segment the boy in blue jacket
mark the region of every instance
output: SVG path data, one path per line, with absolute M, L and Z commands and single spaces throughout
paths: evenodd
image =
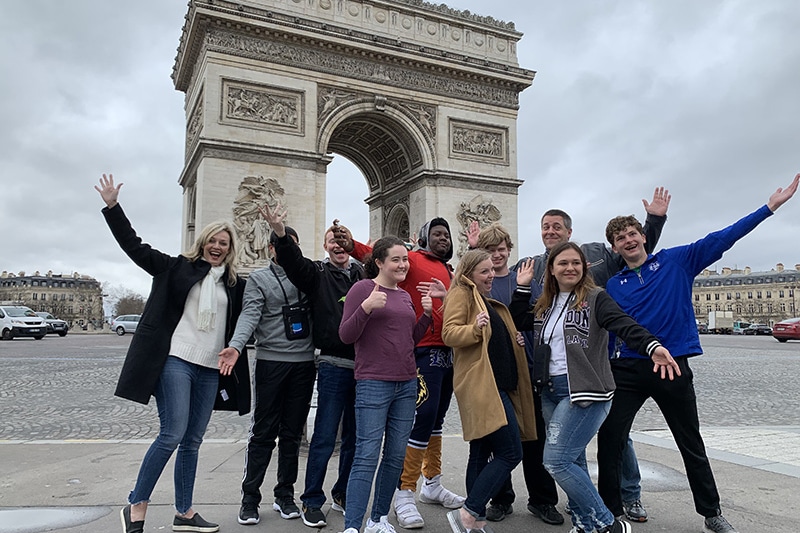
M 692 244 L 666 249 L 650 256 L 645 250 L 645 239 L 641 225 L 633 216 L 613 218 L 607 225 L 606 236 L 614 251 L 624 259 L 627 266 L 608 281 L 606 290 L 628 314 L 657 337 L 679 364 L 680 374 L 673 380 L 666 380 L 653 373 L 653 363 L 621 343 L 619 358 L 612 360 L 612 368 L 617 388 L 610 412 L 598 434 L 599 493 L 615 517 L 623 514 L 620 492 L 620 458 L 635 416 L 646 400 L 651 397 L 661 410 L 682 455 L 697 513 L 705 517 L 704 531 L 711 533 L 737 533 L 721 514 L 720 499 L 700 432 L 695 393 L 688 358 L 702 354 L 691 297 L 693 281 L 703 270 L 721 258 L 724 253 L 793 196 L 800 182 L 798 173 L 789 186 L 772 194 L 765 205 L 725 229 L 712 233 Z

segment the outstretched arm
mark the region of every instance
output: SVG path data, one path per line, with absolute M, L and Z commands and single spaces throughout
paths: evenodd
M 778 188 L 770 197 L 767 203 L 768 208 L 774 213 L 777 209 L 791 198 L 797 190 L 800 183 L 800 173 L 798 173 L 786 188 Z

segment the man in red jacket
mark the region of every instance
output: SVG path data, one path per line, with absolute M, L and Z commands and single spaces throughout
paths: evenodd
M 433 325 L 415 348 L 418 377 L 418 392 L 415 422 L 407 447 L 403 471 L 394 504 L 400 527 L 408 529 L 415 529 L 424 527 L 424 521 L 416 506 L 415 493 L 420 474 L 424 478 L 419 498 L 421 502 L 438 504 L 453 509 L 461 507 L 464 498 L 446 489 L 441 483 L 442 425 L 452 397 L 453 387 L 452 350 L 442 342 L 441 333 L 443 316 L 441 306 L 433 310 Z M 418 317 L 422 314 L 421 293 L 416 288 L 420 283 L 429 282 L 434 278 L 440 280 L 449 289 L 453 268 L 446 262 L 452 258 L 453 250 L 449 224 L 445 219 L 437 217 L 420 228 L 419 249 L 410 252 L 408 274 L 404 282 L 398 285 L 410 294 Z M 355 257 L 362 258 L 371 253 L 371 248 L 353 240 L 349 233 L 343 232 L 338 235 L 340 245 Z

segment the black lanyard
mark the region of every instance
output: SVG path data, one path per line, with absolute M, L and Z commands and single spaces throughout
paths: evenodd
M 569 305 L 572 300 L 574 296 L 574 290 L 568 296 L 562 308 L 557 317 L 547 342 L 548 346 L 552 341 L 552 339 L 558 322 L 561 318 L 564 312 Z M 542 340 L 546 329 L 546 326 L 549 321 L 549 318 L 553 315 L 550 312 L 545 319 L 542 328 L 542 334 L 539 339 L 539 344 L 543 344 Z M 553 303 L 553 308 L 558 299 L 557 296 Z

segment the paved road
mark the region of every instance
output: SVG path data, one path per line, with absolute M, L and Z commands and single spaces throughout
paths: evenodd
M 0 342 L 0 440 L 67 440 L 72 439 L 107 440 L 152 439 L 157 433 L 155 402 L 145 406 L 114 397 L 113 392 L 119 370 L 132 336 L 119 337 L 112 334 L 71 334 L 66 337 L 48 336 L 44 340 L 22 339 Z M 796 386 L 795 377 L 800 375 L 800 341 L 780 344 L 770 337 L 718 336 L 702 336 L 705 355 L 692 360 L 703 428 L 762 426 L 800 426 L 800 387 Z M 214 413 L 205 439 L 246 439 L 249 418 L 227 413 Z M 656 405 L 649 401 L 636 419 L 634 430 L 640 432 L 667 429 Z M 461 434 L 458 416 L 452 411 L 445 428 L 445 434 Z

